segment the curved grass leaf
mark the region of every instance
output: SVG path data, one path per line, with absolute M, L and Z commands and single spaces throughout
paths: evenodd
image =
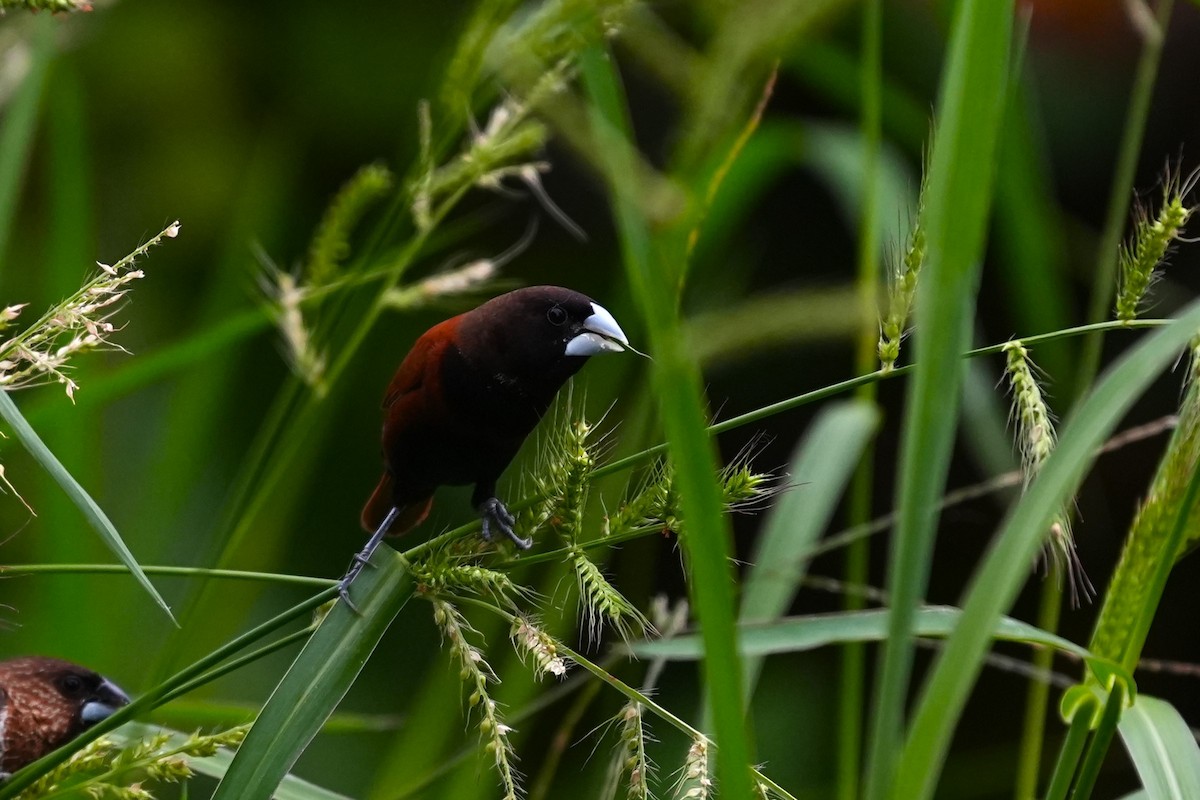
M 1053 517 L 1078 487 L 1097 450 L 1145 388 L 1168 366 L 1200 327 L 1200 302 L 1193 302 L 1175 322 L 1149 336 L 1127 352 L 1107 373 L 1070 419 L 1062 432 L 1059 445 L 1004 523 L 983 564 L 971 582 L 963 609 L 963 621 L 945 646 L 922 690 L 892 795 L 915 800 L 932 796 L 952 735 L 983 662 L 994 623 L 1012 603 L 1028 576 L 1029 566 L 1042 543 Z
M 584 52 L 580 61 L 583 80 L 589 96 L 592 121 L 611 189 L 626 271 L 645 326 L 653 358 L 652 377 L 670 455 L 676 470 L 682 509 L 688 526 L 681 539 L 686 555 L 692 604 L 703 627 L 705 642 L 704 675 L 716 746 L 716 777 L 724 795 L 736 798 L 751 797 L 751 750 L 742 701 L 741 663 L 736 648 L 731 532 L 718 482 L 715 449 L 709 430 L 699 370 L 681 335 L 678 295 L 682 273 L 684 239 L 667 227 L 652 228 L 639 201 L 644 186 L 639 185 L 626 105 L 615 69 L 607 53 L 595 45 Z
M 37 462 L 51 475 L 98 533 L 106 545 L 129 570 L 143 587 L 174 622 L 174 618 L 165 601 L 152 584 L 105 513 L 59 461 L 24 418 L 16 405 L 6 392 L 0 392 L 0 414 L 11 427 L 16 437 Z
M 1200 747 L 1186 722 L 1172 705 L 1160 699 L 1139 694 L 1133 704 L 1123 712 L 1118 729 L 1145 788 L 1144 796 L 1149 800 L 1187 800 L 1200 797 Z
M 887 634 L 891 611 L 887 609 L 872 609 L 867 611 L 840 612 L 793 617 L 762 624 L 744 624 L 740 626 L 740 652 L 744 655 L 755 656 L 806 651 L 830 645 L 883 640 Z M 1015 619 L 1001 616 L 991 628 L 987 638 L 1048 647 L 1084 658 L 1091 657 L 1087 649 L 1064 638 Z M 701 642 L 696 634 L 642 642 L 633 643 L 631 650 L 638 657 L 693 660 L 701 655 Z M 962 610 L 951 606 L 927 606 L 918 610 L 915 618 L 914 635 L 927 638 L 947 638 L 952 634 L 962 616 Z
M 882 650 L 876 684 L 865 797 L 874 800 L 895 794 L 894 780 L 913 661 L 912 624 L 928 582 L 939 498 L 945 486 L 954 440 L 962 373 L 960 354 L 967 349 L 993 184 L 998 137 L 1006 93 L 1013 10 L 1013 0 L 963 0 L 957 5 L 944 67 L 937 111 L 938 122 L 927 178 L 927 200 L 924 222 L 927 233 L 927 256 L 918 287 L 914 376 L 906 396 L 896 501 L 898 520 L 891 542 L 887 586 L 894 612 L 888 638 Z
M 269 798 L 345 695 L 396 615 L 412 596 L 416 586 L 401 557 L 387 547 L 380 547 L 354 583 L 353 599 L 361 614 L 355 614 L 343 602 L 336 603 L 273 691 L 213 796 L 213 800 L 253 800 Z

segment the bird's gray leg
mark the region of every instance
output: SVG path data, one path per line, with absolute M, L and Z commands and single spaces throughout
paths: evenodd
M 515 518 L 500 500 L 494 496 L 489 496 L 477 504 L 482 520 L 482 535 L 485 540 L 492 541 L 493 537 L 492 527 L 497 528 L 515 544 L 519 549 L 526 550 L 532 548 L 532 539 L 521 538 L 514 530 Z
M 364 565 L 369 564 L 369 559 L 382 540 L 388 530 L 394 522 L 399 513 L 399 507 L 393 506 L 366 544 L 353 558 L 351 566 L 338 585 L 338 595 L 354 613 L 360 613 L 358 609 L 350 599 L 349 589 L 352 581 L 361 571 Z

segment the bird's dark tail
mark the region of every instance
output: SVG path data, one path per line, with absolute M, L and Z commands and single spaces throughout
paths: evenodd
M 363 509 L 360 518 L 360 523 L 363 529 L 372 533 L 376 531 L 394 504 L 393 481 L 390 475 L 385 472 Z M 429 514 L 433 500 L 433 496 L 408 504 L 400 508 L 400 513 L 386 533 L 390 536 L 399 536 L 418 526 Z

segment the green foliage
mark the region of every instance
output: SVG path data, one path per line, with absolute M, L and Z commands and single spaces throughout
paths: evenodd
M 19 800 L 38 800 L 42 798 L 80 796 L 118 800 L 151 800 L 154 796 L 149 789 L 156 784 L 186 783 L 195 774 L 190 762 L 195 758 L 212 758 L 222 748 L 238 748 L 246 734 L 248 727 L 244 726 L 209 735 L 193 734 L 181 742 L 175 742 L 173 732 L 163 731 L 147 734 L 144 738 L 121 745 L 109 738 L 95 739 L 72 755 L 71 759 L 42 777 L 32 786 L 19 795 Z
M 1191 797 L 1200 753 L 1172 705 L 1137 693 L 1136 668 L 1170 575 L 1197 540 L 1199 390 L 1187 387 L 1175 430 L 1133 522 L 1088 649 L 1055 632 L 1059 597 L 1048 589 L 1037 627 L 1009 616 L 1039 548 L 1048 544 L 1072 575 L 1078 487 L 1097 456 L 1120 445 L 1119 419 L 1200 329 L 1200 310 L 1168 314 L 1181 290 L 1161 291 L 1165 319 L 1136 320 L 1168 254 L 1185 261 L 1198 172 L 1168 174 L 1161 209 L 1138 211 L 1129 244 L 1118 246 L 1171 2 L 1139 20 L 1146 37 L 1127 122 L 1099 257 L 1089 252 L 1073 169 L 1108 170 L 1093 148 L 1062 146 L 1040 57 L 1024 61 L 1013 4 L 958 0 L 933 103 L 940 25 L 889 2 L 867 5 L 860 48 L 845 34 L 857 11 L 839 0 L 762 0 L 663 7 L 621 0 L 480 1 L 464 9 L 402 4 L 376 18 L 301 0 L 278 13 L 237 10 L 241 36 L 229 37 L 221 14 L 133 1 L 81 15 L 30 16 L 19 9 L 80 10 L 86 3 L 0 2 L 0 265 L 0 388 L 61 384 L 78 407 L 45 390 L 20 405 L 0 393 L 0 413 L 15 433 L 0 478 L 21 489 L 4 547 L 21 628 L 0 633 L 14 650 L 34 641 L 141 690 L 133 704 L 0 785 L 0 799 L 68 795 L 149 797 L 150 779 L 188 781 L 187 795 L 223 798 L 448 797 L 465 800 L 565 797 L 826 797 L 947 797 L 1009 792 L 1011 740 L 988 719 L 988 757 L 953 737 L 989 698 L 1011 705 L 1011 681 L 998 691 L 981 672 L 1016 643 L 1072 659 L 1061 729 L 1034 700 L 1025 730 L 1017 797 L 1034 798 L 1047 741 L 1064 740 L 1045 798 L 1085 800 L 1105 769 L 1136 773 L 1151 797 Z M 483 542 L 458 493 L 440 491 L 426 538 L 379 549 L 341 604 L 331 581 L 360 540 L 354 514 L 377 471 L 377 401 L 387 373 L 420 330 L 512 283 L 574 285 L 610 307 L 650 360 L 628 356 L 587 367 L 501 488 L 534 552 Z M 1003 363 L 1022 473 L 968 477 L 951 455 L 1006 471 L 957 447 L 957 431 L 987 417 L 961 386 L 965 357 L 981 373 Z M 190 234 L 142 281 L 130 259 L 91 273 L 81 261 L 146 216 L 186 209 Z M 980 564 L 934 548 L 941 509 L 1020 485 L 1003 513 L 970 510 Z M 862 735 L 864 669 L 845 670 L 836 713 L 826 684 L 835 647 L 880 650 L 870 729 Z M 236 755 L 226 749 L 243 731 L 191 738 L 129 721 L 144 714 L 232 725 L 255 718 Z M 75 561 L 71 526 L 80 516 L 100 531 L 119 564 L 26 563 L 39 558 Z M 883 606 L 811 615 L 802 586 L 824 586 Z M 868 535 L 893 528 L 885 591 L 866 585 Z M 587 246 L 506 217 L 525 196 Z M 813 556 L 858 541 L 843 583 L 827 580 Z M 179 612 L 181 632 L 143 616 L 145 600 L 129 577 Z M 939 648 L 910 714 L 917 637 Z M 605 728 L 616 752 L 607 766 L 576 742 L 588 728 Z M 1127 351 L 1096 381 L 1100 334 L 1117 330 Z M 1069 291 L 1095 271 L 1092 315 L 1079 325 Z M 1058 439 L 1050 407 L 1079 397 Z M 987 762 L 968 790 L 955 784 L 961 766 Z M 53 309 L 20 332 L 26 302 Z M 1131 753 L 1131 767 L 1107 754 L 1118 733 Z M 807 429 L 783 476 L 761 462 L 784 458 Z M 251 63 L 278 65 L 278 77 L 241 74 Z M 807 118 L 808 92 L 821 97 L 821 120 Z M 692 602 L 651 599 L 664 584 Z M 729 512 L 768 509 L 762 524 Z M 909 333 L 913 364 L 896 366 Z M 850 529 L 819 540 L 844 515 Z M 840 118 L 862 100 L 860 124 Z

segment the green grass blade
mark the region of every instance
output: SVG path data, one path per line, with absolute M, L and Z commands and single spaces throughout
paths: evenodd
M 16 437 L 34 458 L 62 488 L 113 553 L 129 570 L 143 587 L 174 622 L 174 618 L 165 601 L 152 584 L 126 545 L 113 524 L 99 506 L 63 466 L 24 418 L 16 405 L 6 392 L 0 392 L 0 415 L 8 422 Z
M 593 122 L 611 189 L 626 270 L 649 337 L 653 381 L 671 458 L 675 467 L 686 530 L 681 537 L 686 556 L 692 602 L 703 628 L 705 645 L 704 674 L 717 748 L 717 779 L 723 794 L 735 798 L 750 798 L 751 747 L 743 713 L 741 670 L 734 619 L 734 578 L 729 561 L 732 554 L 731 534 L 717 477 L 716 453 L 710 436 L 699 370 L 681 335 L 679 304 L 676 294 L 683 255 L 669 229 L 653 237 L 647 220 L 643 217 L 623 94 L 607 52 L 592 46 L 581 58 L 582 78 L 590 96 Z
M 755 656 L 806 651 L 835 644 L 881 641 L 887 634 L 891 612 L 887 609 L 871 609 L 863 611 L 826 613 L 787 618 L 764 624 L 744 624 L 740 626 L 740 651 L 745 655 Z M 990 639 L 1042 646 L 1084 658 L 1091 657 L 1087 649 L 1060 636 L 1047 632 L 1027 623 L 1007 617 L 999 617 L 987 634 Z M 636 642 L 630 648 L 637 657 L 694 660 L 703 653 L 699 636 L 691 634 L 665 639 Z M 927 638 L 947 638 L 952 634 L 962 616 L 962 609 L 948 606 L 927 606 L 918 610 L 914 618 L 914 635 Z
M 1200 304 L 1192 303 L 1175 323 L 1144 338 L 1113 366 L 1065 426 L 1058 446 L 1013 512 L 1009 514 L 986 559 L 972 581 L 963 608 L 963 620 L 942 653 L 922 691 L 911 731 L 899 763 L 901 767 L 892 796 L 915 799 L 931 797 L 954 729 L 984 659 L 992 625 L 1012 603 L 1028 576 L 1028 567 L 1042 543 L 1053 517 L 1077 488 L 1096 451 L 1144 389 L 1175 359 L 1200 325 Z
M 1139 694 L 1132 705 L 1123 712 L 1118 729 L 1150 800 L 1186 800 L 1200 797 L 1200 747 L 1186 722 L 1172 705 L 1160 699 Z
M 273 692 L 214 794 L 213 800 L 252 800 L 269 798 L 348 691 L 391 622 L 414 593 L 415 584 L 400 557 L 384 545 L 355 581 L 353 597 L 361 615 L 356 615 L 342 602 L 335 604 Z
M 165 733 L 169 737 L 166 747 L 173 750 L 182 746 L 191 738 L 188 734 L 162 727 L 135 722 L 126 725 L 108 735 L 122 747 Z M 282 781 L 273 796 L 275 800 L 350 800 L 345 796 L 328 790 L 289 774 Z M 225 775 L 234 756 L 229 750 L 221 749 L 214 756 L 188 758 L 187 763 L 196 773 L 219 779 Z
M 789 479 L 800 484 L 786 491 L 768 516 L 747 571 L 739 619 L 743 623 L 772 621 L 784 614 L 794 598 L 808 567 L 806 554 L 827 526 L 842 496 L 850 476 L 879 423 L 879 414 L 874 406 L 865 402 L 848 402 L 830 406 L 815 419 L 792 459 L 788 469 Z M 746 676 L 745 697 L 748 702 L 761 669 L 761 658 L 747 658 L 745 664 Z
M 3 260 L 16 214 L 16 205 L 21 183 L 32 145 L 44 88 L 48 63 L 53 55 L 55 23 L 48 14 L 37 22 L 28 71 L 20 87 L 14 95 L 0 122 L 0 261 Z
M 1000 121 L 1004 104 L 1012 24 L 1012 0 L 964 0 L 957 6 L 938 107 L 938 125 L 927 183 L 927 257 L 918 292 L 915 350 L 917 365 L 906 403 L 896 505 L 900 513 L 889 560 L 888 587 L 894 612 L 877 679 L 868 762 L 866 796 L 872 800 L 886 796 L 892 787 L 913 658 L 911 635 L 914 614 L 927 585 L 937 506 L 947 475 L 957 417 L 961 371 L 959 356 L 967 347 L 989 206 Z

